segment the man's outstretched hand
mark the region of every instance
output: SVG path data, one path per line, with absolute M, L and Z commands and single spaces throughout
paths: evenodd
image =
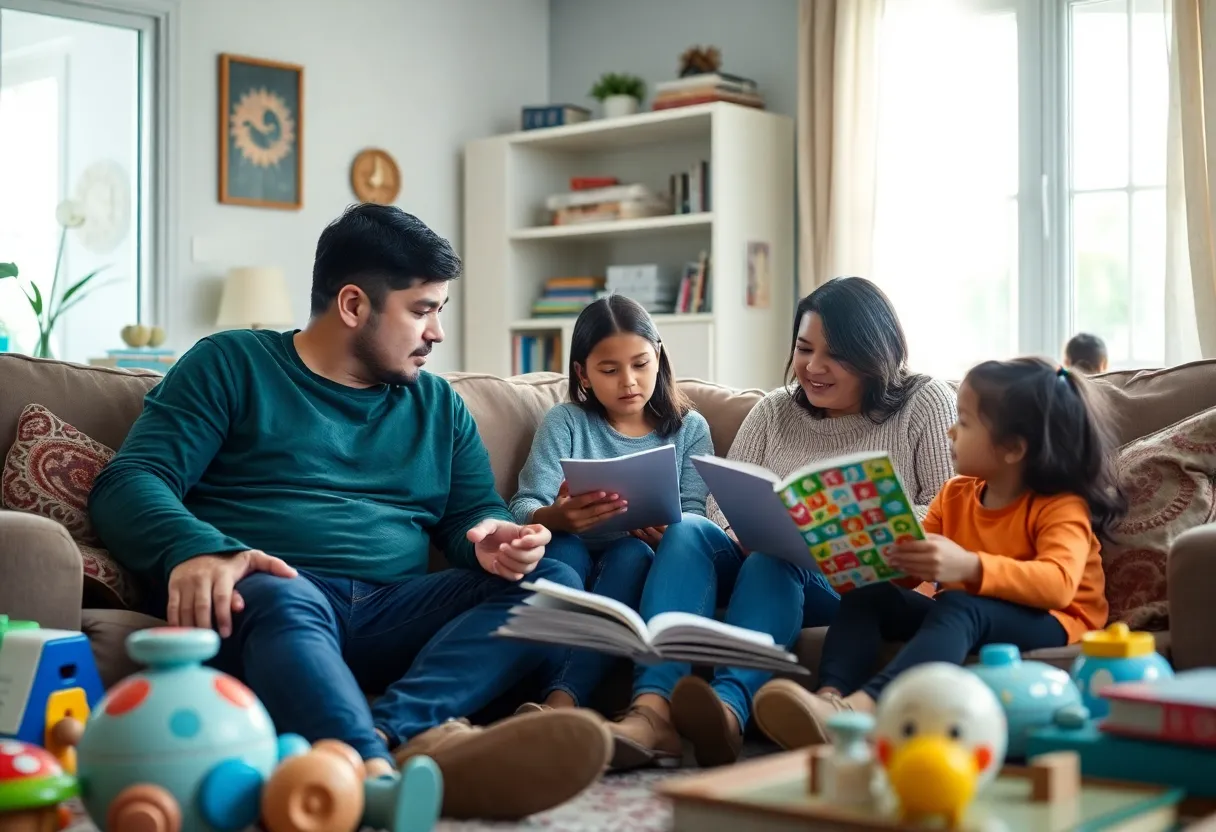
M 544 554 L 546 545 L 551 539 L 551 531 L 543 525 L 535 524 L 524 526 L 498 519 L 485 519 L 468 531 L 467 539 L 474 544 L 477 560 L 485 571 L 511 581 L 518 581 L 533 570 Z
M 279 577 L 294 578 L 298 572 L 284 561 L 258 550 L 247 550 L 228 555 L 202 555 L 183 562 L 171 571 L 168 584 L 167 621 L 172 626 L 211 628 L 213 611 L 217 631 L 222 638 L 231 635 L 233 613 L 239 613 L 244 607 L 244 600 L 234 588 L 238 581 L 252 572 L 266 572 Z

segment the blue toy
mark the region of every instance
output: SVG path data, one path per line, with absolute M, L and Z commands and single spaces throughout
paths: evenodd
M 354 832 L 364 820 L 395 832 L 429 832 L 438 818 L 442 797 L 439 773 L 432 760 L 423 757 L 402 776 L 394 775 L 374 781 L 365 780 L 362 760 L 348 745 L 327 739 L 312 746 L 296 735 L 277 736 L 268 712 L 254 694 L 235 678 L 201 665 L 217 653 L 220 639 L 212 630 L 162 627 L 133 633 L 126 642 L 129 655 L 149 670 L 130 676 L 109 691 L 93 712 L 78 745 L 78 766 L 82 800 L 91 819 L 105 832 L 237 832 L 261 820 L 269 832 Z
M 1027 736 L 1031 730 L 1052 724 L 1058 712 L 1071 711 L 1080 720 L 1088 715 L 1084 708 L 1080 692 L 1065 671 L 1042 662 L 1023 660 L 1017 647 L 1010 644 L 990 644 L 982 647 L 979 654 L 980 664 L 968 666 L 996 695 L 1005 712 L 1008 725 L 1008 758 L 1025 759 Z
M 1083 702 L 1093 718 L 1100 719 L 1109 714 L 1109 703 L 1101 694 L 1107 686 L 1124 682 L 1147 681 L 1172 677 L 1174 672 L 1167 660 L 1156 651 L 1154 637 L 1148 632 L 1132 632 L 1125 623 L 1117 622 L 1110 625 L 1104 630 L 1089 632 L 1082 637 L 1082 654 L 1075 660 L 1071 669 L 1071 676 L 1081 693 Z
M 61 723 L 73 721 L 77 727 L 85 722 L 104 694 L 103 687 L 87 637 L 79 632 L 40 628 L 35 622 L 10 620 L 6 615 L 0 615 L 0 739 L 13 739 L 43 747 L 54 755 L 67 773 L 76 772 L 76 756 L 70 740 L 77 738 L 69 733 L 66 737 L 58 729 Z

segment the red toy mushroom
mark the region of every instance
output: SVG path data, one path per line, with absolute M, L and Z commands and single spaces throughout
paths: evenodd
M 55 757 L 44 749 L 24 742 L 0 739 L 0 832 L 55 832 L 66 827 L 70 818 L 61 803 L 79 794 L 78 784 L 75 778 L 65 773 Z

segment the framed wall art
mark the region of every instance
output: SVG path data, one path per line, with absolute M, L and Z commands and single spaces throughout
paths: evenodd
M 221 203 L 280 209 L 300 209 L 303 203 L 302 158 L 303 146 L 303 66 L 221 53 L 219 60 L 219 197 Z

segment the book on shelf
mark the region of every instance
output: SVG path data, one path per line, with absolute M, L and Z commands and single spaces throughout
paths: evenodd
M 562 362 L 562 340 L 560 332 L 552 333 L 515 333 L 512 338 L 512 375 L 518 375 L 536 372 L 565 372 Z
M 695 456 L 692 460 L 743 548 L 779 557 L 807 569 L 819 569 L 838 593 L 880 581 L 895 580 L 913 585 L 920 584 L 891 565 L 888 558 L 893 546 L 926 537 L 902 482 L 887 452 L 867 452 L 823 460 L 801 468 L 782 479 L 761 466 L 710 456 Z
M 656 111 L 699 104 L 718 102 L 727 102 L 762 109 L 766 106 L 755 80 L 720 72 L 712 72 L 687 76 L 655 85 L 652 109 Z
M 555 104 L 549 105 L 525 106 L 521 108 L 521 130 L 529 130 L 568 125 L 579 123 L 589 120 L 591 116 L 591 111 L 581 106 L 570 104 Z
M 596 534 L 631 531 L 635 529 L 664 526 L 680 522 L 682 515 L 682 505 L 675 445 L 666 445 L 608 459 L 563 459 L 559 461 L 571 496 L 595 492 L 616 493 L 628 503 L 627 511 L 597 524 L 592 531 Z
M 697 261 L 686 264 L 676 293 L 674 310 L 676 314 L 710 312 L 709 298 L 710 262 L 708 252 L 702 251 Z
M 711 192 L 709 161 L 701 160 L 693 165 L 686 171 L 671 174 L 669 178 L 669 189 L 673 215 L 707 212 L 711 210 L 710 196 Z
M 1106 687 L 1101 695 L 1109 701 L 1109 715 L 1099 724 L 1103 731 L 1124 736 L 1206 747 L 1216 749 L 1216 668 L 1198 668 L 1177 673 L 1174 677 L 1148 681 L 1117 684 Z
M 804 675 L 809 672 L 798 663 L 796 656 L 775 643 L 770 635 L 742 628 L 697 615 L 680 612 L 661 613 L 646 621 L 627 605 L 613 599 L 541 579 L 521 585 L 534 593 L 522 603 L 511 608 L 507 621 L 494 632 L 496 636 L 540 643 L 563 645 L 626 657 L 643 664 L 677 661 L 702 666 L 724 666 L 759 669 Z
M 533 302 L 532 313 L 535 317 L 576 315 L 587 305 L 596 299 L 605 284 L 604 278 L 596 276 L 570 276 L 550 278 L 546 282 L 542 294 Z
M 552 225 L 565 225 L 625 219 L 633 219 L 670 214 L 670 206 L 667 200 L 643 184 L 612 184 L 605 187 L 573 190 L 563 193 L 550 195 L 544 202 Z
M 638 302 L 651 314 L 668 314 L 674 312 L 680 280 L 680 274 L 657 264 L 648 264 L 626 265 L 622 264 L 609 266 L 606 272 L 606 283 L 605 288 L 607 293 L 624 295 Z

